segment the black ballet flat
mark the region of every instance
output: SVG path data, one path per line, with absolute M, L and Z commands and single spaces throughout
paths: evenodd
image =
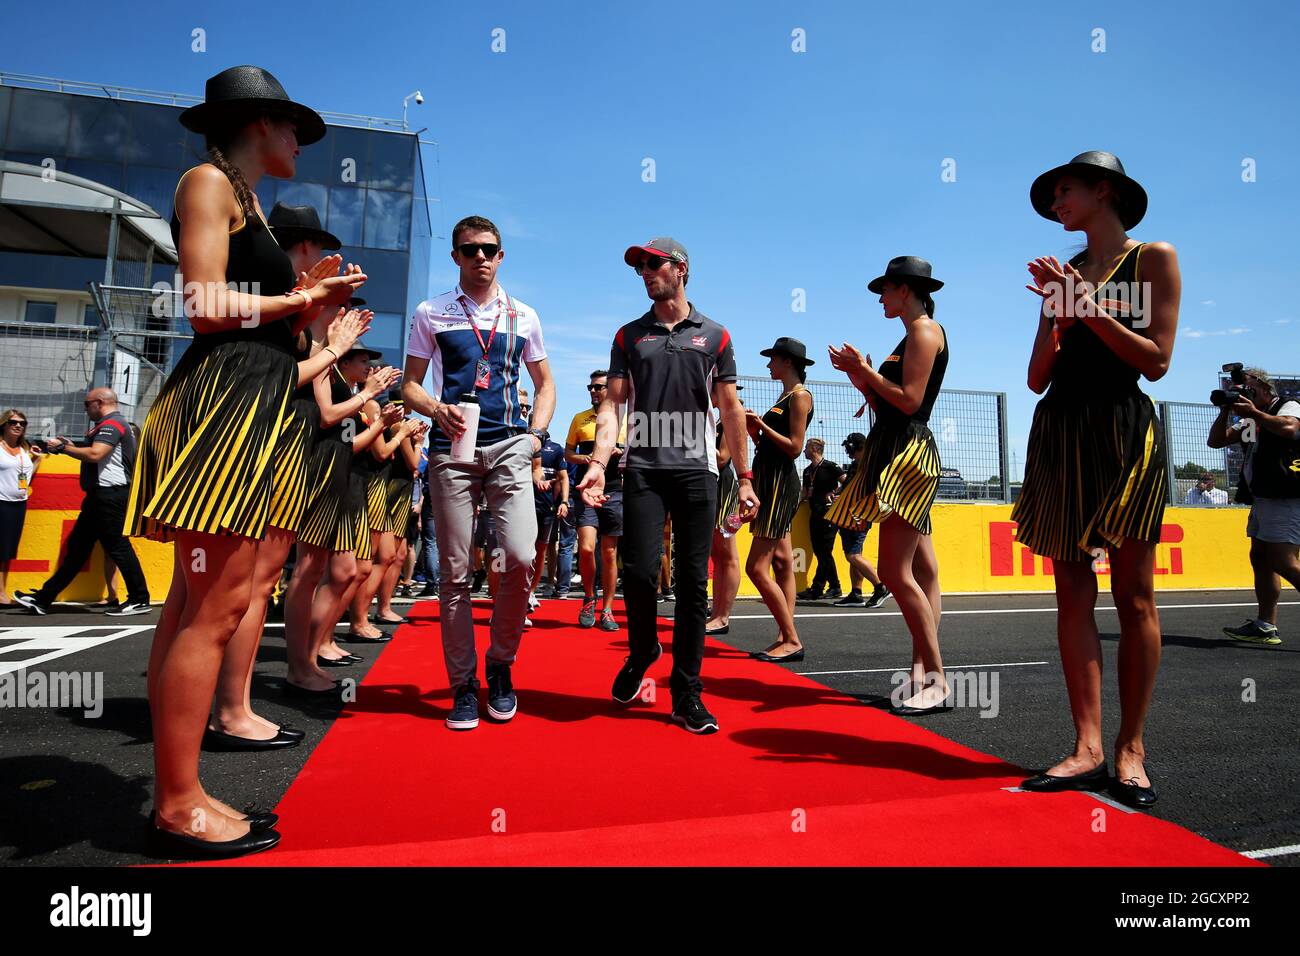
M 1142 787 L 1132 782 L 1115 779 L 1109 789 L 1110 795 L 1119 802 L 1134 809 L 1150 809 L 1157 801 L 1157 794 L 1153 784 L 1147 787 Z
M 409 617 L 402 616 L 395 620 L 384 619 L 377 616 L 372 616 L 369 621 L 376 625 L 398 625 L 409 622 Z
M 706 628 L 705 633 L 706 636 L 719 636 L 728 634 L 730 629 L 729 624 L 718 628 L 710 629 Z
M 279 819 L 277 814 L 267 811 L 259 811 L 248 807 L 243 818 L 244 822 L 249 823 L 251 832 L 261 832 L 273 828 Z M 156 827 L 156 810 L 151 810 L 148 819 L 149 826 L 160 829 Z
M 378 637 L 372 637 L 349 631 L 348 635 L 340 640 L 350 643 L 373 644 L 378 644 L 390 642 L 393 638 L 392 635 L 385 633 Z
M 1109 782 L 1108 765 L 1104 762 L 1096 768 L 1087 772 L 1070 776 L 1055 776 L 1043 773 L 1023 781 L 1020 785 L 1022 790 L 1034 792 L 1089 791 L 1099 791 L 1107 789 Z
M 228 858 L 247 855 L 269 849 L 280 842 L 281 836 L 275 829 L 253 830 L 250 822 L 250 831 L 242 837 L 234 840 L 216 842 L 208 841 L 162 829 L 156 823 L 151 813 L 148 831 L 158 850 L 165 855 L 201 858 Z
M 317 699 L 339 699 L 340 687 L 337 681 L 332 688 L 314 690 L 294 684 L 286 679 L 284 683 L 284 691 L 287 696 Z
M 306 735 L 304 731 L 286 726 L 281 726 L 279 732 L 283 735 L 287 737 L 299 740 L 304 740 Z
M 779 663 L 789 663 L 802 662 L 806 656 L 803 647 L 801 649 L 788 655 L 782 656 L 774 656 L 766 652 L 759 652 L 754 655 L 754 659 L 762 662 Z
M 342 667 L 348 667 L 355 663 L 351 658 L 351 655 L 337 660 L 325 658 L 318 655 L 316 660 L 317 666 L 333 668 Z
M 353 664 L 363 663 L 366 659 L 354 654 L 348 654 L 340 660 Z
M 210 752 L 244 752 L 274 750 L 294 746 L 302 742 L 306 734 L 298 736 L 287 734 L 282 728 L 273 738 L 265 739 L 246 738 L 207 728 L 204 733 L 202 741 L 202 748 Z

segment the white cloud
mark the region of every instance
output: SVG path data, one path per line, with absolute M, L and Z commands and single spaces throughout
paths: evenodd
M 1201 305 L 1209 307 L 1215 306 L 1216 304 L 1215 300 L 1212 299 L 1202 300 Z
M 1180 335 L 1193 339 L 1212 336 L 1239 335 L 1251 332 L 1250 328 L 1236 328 L 1221 330 L 1200 330 L 1188 328 L 1180 330 Z
M 1291 324 L 1293 320 L 1289 318 L 1274 320 L 1273 324 L 1280 325 L 1286 325 Z

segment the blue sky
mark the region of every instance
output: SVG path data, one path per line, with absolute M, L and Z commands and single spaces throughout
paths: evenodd
M 1007 391 L 1013 448 L 1020 463 L 1035 400 L 1023 383 L 1038 307 L 1023 285 L 1029 257 L 1075 251 L 1082 239 L 1035 215 L 1026 198 L 1033 176 L 1089 148 L 1114 151 L 1150 194 L 1150 210 L 1133 237 L 1176 245 L 1185 287 L 1172 371 L 1146 390 L 1157 400 L 1204 401 L 1220 363 L 1231 359 L 1297 373 L 1300 312 L 1286 290 L 1295 271 L 1292 235 L 1300 205 L 1294 40 L 1300 20 L 1295 4 L 1132 3 L 1048 4 L 704 3 L 661 5 L 372 2 L 299 6 L 229 1 L 220 4 L 46 3 L 40 16 L 7 17 L 6 70 L 199 95 L 209 74 L 248 61 L 272 70 L 294 97 L 323 110 L 400 117 L 402 96 L 419 87 L 426 101 L 409 115 L 439 146 L 425 152 L 436 230 L 445 237 L 458 217 L 474 212 L 494 218 L 505 232 L 504 286 L 540 311 L 560 389 L 557 424 L 583 407 L 586 372 L 605 363 L 613 331 L 647 306 L 640 284 L 620 260 L 623 247 L 667 232 L 685 243 L 692 256 L 691 299 L 733 332 L 742 373 L 765 374 L 759 351 L 783 333 L 798 336 L 821 359 L 813 377 L 831 377 L 824 346 L 846 339 L 881 357 L 902 334 L 864 287 L 893 255 L 923 255 L 947 285 L 935 298 L 952 347 L 948 387 Z M 456 279 L 449 259 L 436 252 L 430 282 L 438 292 Z M 207 32 L 207 53 L 191 52 L 191 30 Z M 807 312 L 790 311 L 795 288 L 806 289 Z M 794 29 L 806 30 L 806 53 L 791 51 Z M 1093 29 L 1105 29 L 1106 52 L 1092 53 Z M 1241 181 L 1245 158 L 1256 162 L 1257 182 Z M 956 162 L 956 182 L 940 181 L 946 159 Z M 505 53 L 491 51 L 496 28 L 505 30 Z M 654 159 L 656 182 L 641 179 L 645 158 Z

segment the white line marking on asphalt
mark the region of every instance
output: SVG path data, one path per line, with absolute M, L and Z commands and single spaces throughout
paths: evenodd
M 943 616 L 958 615 L 990 614 L 1043 613 L 1056 613 L 1057 607 L 1043 608 L 967 609 L 943 610 Z M 837 612 L 812 614 L 806 613 L 797 613 L 793 616 L 797 619 L 902 616 L 901 612 L 873 610 L 862 612 Z M 1257 607 L 1256 601 L 1235 603 L 1158 605 L 1157 610 L 1213 608 Z M 732 615 L 728 620 L 771 620 L 771 614 L 761 615 Z M 1103 605 L 1096 607 L 1098 611 L 1115 611 L 1116 607 Z M 1300 606 L 1300 602 L 1279 602 L 1279 606 Z
M 71 635 L 94 629 L 107 630 L 114 625 L 81 625 L 32 626 L 0 628 L 0 641 L 20 641 L 13 644 L 0 644 L 0 651 L 6 652 L 21 651 L 35 651 L 34 656 L 20 660 L 0 660 L 0 674 L 13 672 L 152 629 L 153 625 L 116 626 L 114 633 L 90 637 L 71 637 Z
M 1249 851 L 1243 851 L 1241 855 L 1254 859 L 1266 858 L 1280 856 L 1300 854 L 1300 845 L 1290 845 L 1279 847 Z
M 840 670 L 815 672 L 803 671 L 791 671 L 802 676 L 813 676 L 846 674 L 891 673 L 910 670 L 910 666 L 902 666 L 898 667 L 858 670 Z M 957 665 L 946 665 L 943 670 L 948 671 L 963 669 L 973 669 L 1024 666 L 1038 666 L 1056 662 L 1039 661 L 1035 662 L 1018 662 L 987 664 Z

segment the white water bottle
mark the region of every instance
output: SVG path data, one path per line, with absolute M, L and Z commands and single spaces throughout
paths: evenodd
M 465 429 L 459 436 L 453 439 L 451 449 L 452 460 L 466 462 L 472 461 L 477 445 L 477 435 L 481 408 L 476 394 L 467 393 L 462 395 L 458 406 L 463 418 Z

